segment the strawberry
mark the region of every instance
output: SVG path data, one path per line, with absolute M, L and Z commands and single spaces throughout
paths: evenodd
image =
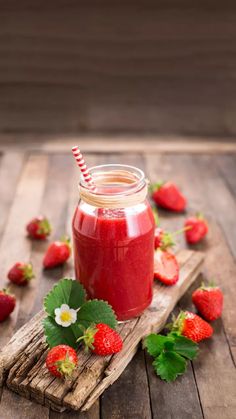
M 205 219 L 204 219 L 202 215 L 198 213 L 194 216 L 187 218 L 185 222 L 185 227 L 189 227 L 188 228 L 185 232 L 185 236 L 188 243 L 193 244 L 197 243 L 205 237 L 208 232 L 208 226 Z
M 4 290 L 0 290 L 0 322 L 4 321 L 13 311 L 15 307 L 16 303 L 16 299 L 14 295 L 10 294 L 7 290 L 3 289 Z
M 67 378 L 71 376 L 78 364 L 78 358 L 75 350 L 71 346 L 61 344 L 52 348 L 48 353 L 46 359 L 46 364 L 47 368 L 51 374 L 55 376 L 60 378 L 65 377 Z
M 153 201 L 159 206 L 171 211 L 178 212 L 185 210 L 187 204 L 186 199 L 175 184 L 172 182 L 161 182 L 163 183 L 158 183 L 151 186 L 152 196 Z
M 169 252 L 165 250 L 161 250 L 160 248 L 155 251 L 154 256 L 154 278 L 157 279 L 166 285 L 172 285 L 176 283 L 178 281 L 179 277 L 179 265 L 177 260 L 174 254 Z
M 28 233 L 29 237 L 34 238 L 32 239 L 44 240 L 50 235 L 51 231 L 51 226 L 47 218 L 42 216 L 40 216 L 33 219 L 27 224 L 26 229 Z
M 70 256 L 71 252 L 71 248 L 69 239 L 65 238 L 60 241 L 56 241 L 51 243 L 48 248 L 45 255 L 43 260 L 43 264 L 44 268 L 48 269 L 49 268 L 53 268 L 62 264 L 67 261 Z
M 115 353 L 120 352 L 123 346 L 123 342 L 119 334 L 114 330 L 104 323 L 101 323 L 94 326 L 90 326 L 85 332 L 83 336 L 78 339 L 78 341 L 83 340 L 85 344 L 86 348 L 91 348 L 92 352 L 98 355 L 103 356 L 110 355 Z
M 158 227 L 155 230 L 154 248 L 157 249 L 157 248 L 161 248 L 162 250 L 166 250 L 166 249 L 175 245 L 174 237 L 185 231 L 189 228 L 188 227 L 172 232 L 172 233 L 164 231 L 162 228 Z
M 184 336 L 194 341 L 195 342 L 199 342 L 204 339 L 211 337 L 213 333 L 213 330 L 210 324 L 209 324 L 204 320 L 196 314 L 188 311 L 181 311 L 177 318 L 174 322 L 173 326 L 173 330 L 177 331 Z
M 154 247 L 155 249 L 159 248 L 163 248 L 165 246 L 170 247 L 175 244 L 172 241 L 172 240 L 171 236 L 169 241 L 169 234 L 165 232 L 164 231 L 162 228 L 158 227 L 155 230 L 154 243 Z
M 223 293 L 219 287 L 211 286 L 206 287 L 204 284 L 202 286 L 194 291 L 192 295 L 192 301 L 199 312 L 207 321 L 211 321 L 215 320 L 221 316 L 223 307 Z
M 8 279 L 13 283 L 19 285 L 25 285 L 34 277 L 33 268 L 31 263 L 25 264 L 27 263 L 22 263 L 18 262 L 13 265 L 13 267 L 9 270 L 8 275 Z

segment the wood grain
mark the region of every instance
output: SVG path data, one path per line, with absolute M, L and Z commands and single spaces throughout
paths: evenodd
M 151 359 L 146 353 L 147 369 L 150 391 L 150 399 L 152 407 L 153 418 L 158 419 L 164 418 L 173 415 L 173 417 L 181 419 L 192 417 L 196 418 L 202 418 L 201 404 L 199 399 L 194 372 L 190 366 L 188 372 L 170 386 L 166 383 L 157 379 L 151 364 Z M 182 180 L 183 172 L 176 167 L 177 155 L 174 161 L 169 161 L 168 156 L 155 154 L 148 153 L 144 155 L 147 169 L 147 175 L 151 182 L 157 182 L 161 180 L 166 180 L 173 179 L 179 185 L 184 188 Z M 173 232 L 182 228 L 186 217 L 186 213 L 172 213 L 164 210 L 158 209 L 160 221 L 160 226 L 166 231 Z M 183 233 L 175 237 L 175 250 L 186 248 L 186 244 Z M 172 321 L 170 316 L 167 322 Z M 180 310 L 176 310 L 176 316 Z M 186 308 L 186 304 L 181 307 Z M 186 176 L 185 169 L 183 174 Z
M 1 198 L 0 219 L 0 238 L 4 230 L 8 215 L 11 204 L 13 200 L 16 189 L 18 179 L 20 175 L 23 166 L 24 158 L 24 153 L 19 152 L 15 151 L 11 151 L 6 153 L 2 156 L 0 168 L 0 194 Z M 11 170 L 8 169 L 11 168 Z
M 1 272 L 0 285 L 1 287 L 6 284 L 7 273 L 11 266 L 17 261 L 29 261 L 31 253 L 31 243 L 26 237 L 25 230 L 25 226 L 29 220 L 37 214 L 39 210 L 46 180 L 47 170 L 47 156 L 37 156 L 31 155 L 27 161 L 18 183 L 15 198 L 9 212 L 7 221 L 0 245 L 0 258 Z M 12 315 L 1 327 L 0 344 L 3 345 L 11 336 L 15 327 L 18 317 L 25 316 L 25 312 L 29 313 L 32 304 L 31 293 L 31 287 L 28 287 L 24 292 L 16 286 L 11 285 L 10 288 L 17 298 L 17 305 Z M 11 245 L 11 250 L 9 253 L 9 242 Z M 20 304 L 21 300 L 24 300 L 24 304 Z
M 197 134 L 236 134 L 236 126 L 234 117 L 236 88 L 234 84 L 236 32 L 235 28 L 236 12 L 232 0 L 226 8 L 218 0 L 213 8 L 210 1 L 190 4 L 185 1 L 161 3 L 139 1 L 137 5 L 133 1 L 110 4 L 104 1 L 101 6 L 97 1 L 86 3 L 52 1 L 49 6 L 44 2 L 33 6 L 25 0 L 20 7 L 15 0 L 1 5 L 1 22 L 0 51 L 1 55 L 0 74 L 0 131 L 5 132 L 91 132 L 128 131 Z
M 209 221 L 209 235 L 205 241 L 194 247 L 205 252 L 206 256 L 205 263 L 205 280 L 213 280 L 223 288 L 225 302 L 222 319 L 214 323 L 215 333 L 213 339 L 202 345 L 201 353 L 197 361 L 193 363 L 196 380 L 204 416 L 210 419 L 219 415 L 223 418 L 235 417 L 235 382 L 236 378 L 235 371 L 235 323 L 232 316 L 234 311 L 235 289 L 235 261 L 231 253 L 224 234 L 223 228 L 226 235 L 231 221 L 234 205 L 229 191 L 217 172 L 213 159 L 206 156 L 192 157 L 187 155 L 179 156 L 170 155 L 166 157 L 166 161 L 178 176 L 182 176 L 181 185 L 191 204 L 189 212 L 193 213 L 199 210 L 204 212 Z M 229 204 L 224 211 L 224 216 L 219 210 L 223 208 L 224 203 L 219 203 L 220 199 L 225 202 L 229 198 Z M 216 219 L 221 222 L 221 226 L 217 225 Z M 205 363 L 209 361 L 205 370 Z M 220 384 L 214 385 L 216 381 Z
M 26 399 L 24 399 L 20 396 L 14 393 L 7 389 L 5 389 L 1 400 L 0 409 L 0 417 L 6 419 L 40 419 L 49 419 L 48 409 L 42 406 L 38 406 L 34 403 Z
M 202 210 L 210 221 L 210 232 L 207 239 L 195 248 L 205 252 L 206 256 L 204 275 L 200 280 L 214 277 L 215 281 L 222 286 L 225 297 L 225 307 L 221 321 L 214 322 L 213 326 L 215 330 L 214 339 L 201 345 L 200 356 L 193 366 L 194 374 L 190 368 L 184 376 L 170 386 L 160 381 L 153 373 L 149 357 L 146 358 L 147 379 L 145 374 L 142 353 L 132 360 L 125 372 L 104 394 L 99 407 L 99 400 L 86 412 L 69 412 L 57 413 L 14 394 L 5 388 L 3 392 L 3 401 L 0 405 L 0 418 L 33 419 L 37 417 L 92 419 L 107 418 L 113 407 L 115 419 L 122 419 L 128 412 L 132 419 L 139 414 L 138 404 L 144 414 L 150 415 L 147 395 L 149 390 L 151 412 L 155 419 L 168 417 L 172 414 L 176 416 L 176 405 L 181 419 L 190 417 L 212 419 L 219 416 L 223 419 L 230 419 L 235 416 L 235 363 L 236 357 L 234 313 L 235 280 L 234 235 L 232 235 L 235 209 L 235 160 L 234 156 L 235 146 L 234 142 L 202 141 L 198 137 L 195 142 L 185 141 L 180 137 L 160 137 L 148 135 L 144 136 L 111 136 L 102 141 L 102 137 L 94 136 L 46 136 L 36 135 L 25 137 L 7 135 L 3 139 L 0 135 L 0 148 L 3 153 L 0 163 L 0 193 L 2 189 L 3 217 L 1 221 L 3 238 L 11 222 L 13 209 L 29 194 L 27 187 L 22 188 L 22 178 L 26 178 L 26 166 L 36 157 L 39 167 L 42 159 L 47 161 L 46 175 L 43 168 L 45 186 L 39 192 L 41 196 L 39 211 L 49 211 L 54 222 L 54 237 L 65 231 L 69 234 L 71 218 L 77 198 L 76 182 L 78 173 L 71 157 L 65 155 L 74 143 L 81 143 L 89 158 L 89 165 L 114 161 L 122 163 L 138 164 L 144 168 L 147 162 L 146 172 L 153 182 L 159 178 L 172 179 L 178 183 L 187 196 L 189 204 L 187 214 Z M 27 254 L 33 259 L 37 272 L 37 279 L 27 292 L 28 296 L 19 312 L 6 322 L 1 324 L 0 345 L 11 337 L 12 332 L 40 307 L 43 295 L 49 285 L 61 275 L 73 275 L 73 264 L 71 260 L 60 272 L 55 272 L 51 278 L 41 275 L 41 262 L 45 244 L 33 243 Z M 177 216 L 160 211 L 161 222 L 163 227 L 174 230 L 182 226 L 185 214 Z M 134 389 L 135 404 L 132 400 L 132 390 L 128 384 L 134 370 L 134 380 L 142 372 L 141 382 L 144 394 L 143 399 L 137 385 Z M 180 307 L 192 309 L 191 298 L 192 288 L 180 302 Z M 18 6 L 13 0 L 3 5 L 8 12 L 15 11 Z M 53 380 L 47 390 L 52 395 L 59 390 Z M 8 166 L 14 155 L 19 158 L 9 174 Z M 177 239 L 177 248 L 186 246 L 183 237 Z M 28 398 L 26 382 L 22 381 L 21 391 Z M 61 202 L 60 188 L 68 203 Z M 119 410 L 117 394 L 123 395 Z M 27 9 L 30 5 L 24 0 L 21 7 Z M 21 368 L 25 367 L 26 358 L 21 358 Z M 161 6 L 173 8 L 169 1 Z M 4 182 L 8 174 L 9 190 Z M 33 327 L 31 331 L 33 337 L 38 330 Z M 17 238 L 22 233 L 19 228 L 16 232 Z M 52 196 L 55 185 L 55 202 Z M 202 158 L 202 152 L 209 154 Z M 19 237 L 20 243 L 26 240 Z M 35 3 L 31 8 L 37 10 Z M 57 215 L 56 201 L 58 201 L 58 211 Z M 56 185 L 57 175 L 60 182 Z M 93 155 L 98 149 L 99 155 Z M 1 265 L 4 256 L 0 256 Z M 12 234 L 16 227 L 12 226 Z M 232 153 L 225 155 L 224 151 Z M 133 411 L 128 407 L 133 405 Z
M 124 371 L 118 380 L 110 387 L 107 390 L 101 397 L 101 415 L 102 419 L 133 417 L 139 419 L 151 419 L 152 415 L 151 412 L 148 383 L 148 379 L 146 374 L 144 352 L 139 350 L 131 362 Z
M 232 194 L 236 197 L 236 184 L 235 180 L 236 176 L 236 159 L 234 155 L 228 154 L 220 157 L 221 158 L 216 158 L 215 162 L 219 170 Z
M 9 388 L 28 398 L 31 397 L 39 403 L 50 405 L 53 409 L 63 410 L 67 408 L 77 410 L 81 407 L 86 410 L 96 401 L 100 394 L 119 377 L 136 352 L 139 341 L 147 334 L 154 330 L 161 330 L 170 312 L 178 300 L 198 275 L 202 265 L 203 257 L 202 253 L 187 251 L 179 252 L 178 257 L 181 268 L 179 282 L 173 287 L 166 287 L 155 284 L 152 304 L 141 317 L 119 326 L 120 333 L 123 338 L 124 344 L 122 351 L 112 357 L 101 357 L 84 355 L 81 349 L 79 352 L 80 366 L 74 379 L 70 382 L 65 383 L 52 377 L 45 368 L 46 347 L 42 333 L 42 319 L 45 313 L 41 312 L 27 324 L 17 332 L 9 343 L 2 351 L 0 355 L 0 384 L 6 381 Z
M 25 226 L 29 220 L 37 214 L 39 210 L 43 194 L 46 181 L 48 160 L 46 156 L 41 156 L 31 155 L 27 160 L 18 182 L 15 197 L 11 207 L 8 211 L 8 216 L 0 246 L 0 254 L 1 276 L 0 283 L 2 287 L 6 282 L 6 274 L 10 267 L 17 261 L 29 261 L 31 253 L 31 243 L 26 236 L 25 231 Z M 25 322 L 30 313 L 33 302 L 34 288 L 30 286 L 24 291 L 16 286 L 10 285 L 11 291 L 17 296 L 17 303 L 16 308 L 11 316 L 1 325 L 0 346 L 4 344 L 9 340 L 13 333 L 15 328 L 19 327 L 20 324 Z M 21 408 L 21 401 L 13 396 L 4 389 L 2 396 L 1 410 L 5 411 L 4 407 L 6 402 L 12 406 L 11 413 Z M 10 175 L 9 190 L 9 199 L 13 189 L 22 163 L 22 157 L 19 155 L 19 161 L 16 161 L 15 167 L 12 171 L 12 178 Z M 27 416 L 26 412 L 30 412 L 32 404 L 25 401 L 22 405 L 22 418 Z M 8 171 L 12 167 L 9 160 L 10 156 L 7 158 L 8 164 Z M 42 417 L 46 417 L 46 412 L 44 408 L 42 411 Z M 33 414 L 36 414 L 36 409 L 32 407 Z M 9 253 L 9 243 L 11 243 L 11 250 Z M 1 414 L 6 418 L 8 413 Z

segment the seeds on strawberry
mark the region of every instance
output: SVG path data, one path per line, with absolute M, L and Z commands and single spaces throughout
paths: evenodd
M 203 285 L 192 293 L 192 300 L 195 306 L 199 312 L 207 321 L 211 321 L 215 320 L 221 316 L 223 307 L 223 293 L 219 287 L 211 286 L 207 286 Z
M 177 186 L 172 182 L 162 182 L 152 185 L 151 184 L 152 197 L 153 201 L 159 206 L 166 209 L 176 212 L 183 212 L 186 207 L 187 203 L 186 199 Z
M 75 350 L 67 345 L 59 345 L 54 347 L 48 352 L 46 360 L 46 365 L 50 373 L 55 376 L 60 378 L 64 377 L 67 378 L 71 376 L 78 364 L 78 358 Z
M 5 319 L 9 317 L 9 316 L 13 311 L 15 307 L 16 303 L 16 299 L 14 295 L 10 294 L 7 290 L 3 289 L 4 290 L 0 290 L 0 322 L 4 321 Z
M 210 324 L 197 315 L 191 312 L 187 311 L 182 311 L 179 315 L 175 321 L 173 325 L 173 330 L 178 332 L 184 336 L 196 342 L 199 342 L 204 339 L 211 337 L 213 333 L 213 330 Z
M 70 239 L 66 238 L 60 241 L 56 241 L 50 244 L 47 250 L 43 260 L 43 264 L 44 268 L 49 269 L 63 264 L 69 259 L 71 252 Z
M 120 352 L 123 346 L 123 342 L 119 334 L 114 330 L 104 323 L 102 323 L 92 326 L 87 329 L 82 337 L 77 340 L 79 341 L 83 340 L 85 345 L 86 349 L 90 348 L 92 352 L 98 355 L 103 356 L 109 355 Z
M 52 229 L 50 224 L 47 218 L 42 216 L 41 216 L 33 218 L 28 224 L 27 223 L 26 229 L 30 238 L 35 239 L 41 240 L 45 240 L 50 234 Z
M 179 277 L 179 265 L 177 260 L 174 254 L 169 252 L 165 250 L 157 249 L 154 254 L 154 278 L 157 279 L 166 285 L 173 285 L 178 281 Z
M 196 216 L 194 216 L 187 218 L 184 225 L 187 228 L 185 232 L 186 241 L 190 244 L 194 244 L 199 242 L 200 241 L 205 237 L 208 232 L 208 226 L 206 221 L 203 217 L 202 214 L 196 214 Z
M 13 266 L 9 271 L 8 274 L 8 279 L 13 283 L 17 285 L 23 286 L 27 284 L 34 276 L 33 268 L 31 263 L 25 264 L 27 263 L 16 262 Z

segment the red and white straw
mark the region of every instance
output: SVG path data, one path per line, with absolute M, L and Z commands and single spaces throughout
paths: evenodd
M 82 174 L 84 179 L 87 183 L 90 189 L 94 191 L 96 188 L 92 178 L 88 170 L 87 166 L 85 162 L 82 154 L 78 146 L 74 146 L 72 149 L 73 154 Z

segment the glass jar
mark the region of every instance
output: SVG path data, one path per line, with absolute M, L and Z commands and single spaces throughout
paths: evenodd
M 155 226 L 153 214 L 147 199 L 147 182 L 143 172 L 139 169 L 131 166 L 115 164 L 92 167 L 90 171 L 97 189 L 93 192 L 82 178 L 79 185 L 80 199 L 73 218 L 73 232 L 75 267 L 76 279 L 82 283 L 86 290 L 89 298 L 105 299 L 113 308 L 119 321 L 123 321 L 140 315 L 151 302 L 152 296 L 154 261 L 154 232 Z

